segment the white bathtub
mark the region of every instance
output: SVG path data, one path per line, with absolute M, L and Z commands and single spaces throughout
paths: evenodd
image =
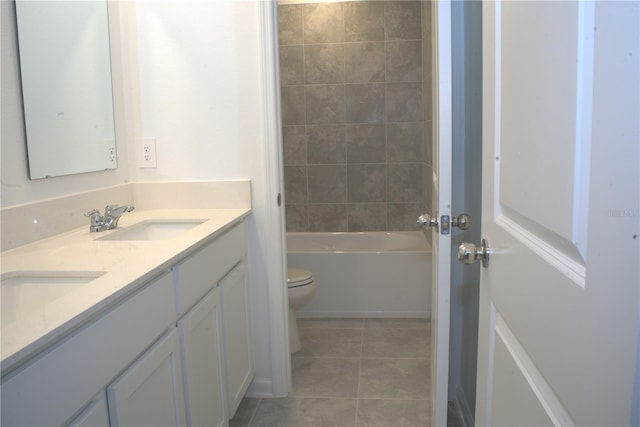
M 318 233 L 286 233 L 288 266 L 310 270 L 314 274 L 316 285 L 316 293 L 310 303 L 297 311 L 298 317 L 414 317 L 429 318 L 431 313 L 431 249 L 422 231 L 410 232 Z

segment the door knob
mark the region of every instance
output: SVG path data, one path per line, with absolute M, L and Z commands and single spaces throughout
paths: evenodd
M 482 238 L 480 247 L 472 243 L 463 242 L 459 245 L 457 259 L 464 264 L 472 264 L 481 259 L 483 268 L 488 268 L 490 255 L 494 251 L 490 248 L 489 248 L 487 239 Z
M 417 224 L 424 230 L 425 230 L 431 227 L 437 227 L 438 225 L 438 220 L 437 216 L 433 217 L 428 214 L 423 214 L 418 217 Z

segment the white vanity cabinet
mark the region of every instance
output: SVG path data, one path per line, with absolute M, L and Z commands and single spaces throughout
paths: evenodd
M 89 426 L 184 426 L 227 426 L 253 377 L 253 366 L 251 357 L 248 288 L 246 268 L 246 233 L 243 221 L 198 247 L 191 247 L 151 280 L 90 319 L 7 374 L 3 373 L 0 393 L 2 413 L 1 426 L 38 426 L 67 425 L 76 427 Z
M 105 388 L 157 339 L 173 326 L 175 320 L 172 276 L 166 272 L 120 303 L 83 327 L 47 349 L 21 367 L 3 377 L 1 386 L 2 426 L 44 426 L 74 424 L 85 425 L 84 416 L 96 409 L 96 413 L 90 416 L 98 416 L 98 408 L 91 408 L 95 403 L 92 397 L 104 392 Z
M 242 261 L 219 283 L 222 290 L 222 299 L 224 334 L 225 363 L 226 369 L 228 409 L 231 418 L 235 413 L 253 378 L 254 371 L 251 352 L 250 317 L 246 265 Z
M 176 289 L 176 307 L 181 343 L 187 421 L 189 425 L 224 426 L 234 414 L 237 407 L 239 392 L 241 400 L 253 376 L 253 368 L 250 353 L 250 333 L 248 319 L 248 295 L 245 282 L 246 233 L 244 223 L 237 225 L 174 267 L 174 278 Z M 242 314 L 233 317 L 230 313 Z M 236 335 L 230 339 L 230 334 Z
M 219 288 L 214 288 L 203 299 L 178 322 L 178 329 L 180 333 L 184 370 L 185 398 L 187 405 L 187 415 L 188 425 L 197 426 L 226 426 L 225 379 L 222 355 L 221 304 Z
M 115 381 L 107 389 L 108 403 L 111 426 L 186 426 L 184 406 L 182 377 L 178 336 L 177 330 L 173 328 L 167 332 Z

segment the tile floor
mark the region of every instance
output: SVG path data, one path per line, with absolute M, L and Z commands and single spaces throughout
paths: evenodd
M 245 398 L 229 426 L 293 426 L 297 427 L 324 426 L 354 427 L 359 426 L 402 427 L 428 426 L 430 418 L 430 322 L 424 319 L 299 319 L 298 324 L 303 348 L 292 356 L 292 391 L 288 397 L 271 399 Z

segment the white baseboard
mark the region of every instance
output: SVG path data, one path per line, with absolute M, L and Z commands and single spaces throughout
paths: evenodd
M 275 396 L 273 392 L 273 384 L 271 378 L 254 378 L 250 385 L 246 394 L 246 397 L 260 398 L 264 398 L 283 397 L 281 396 Z
M 474 414 L 473 410 L 470 407 L 464 391 L 459 384 L 456 390 L 456 404 L 462 414 L 463 422 L 465 426 L 471 426 L 475 425 Z

